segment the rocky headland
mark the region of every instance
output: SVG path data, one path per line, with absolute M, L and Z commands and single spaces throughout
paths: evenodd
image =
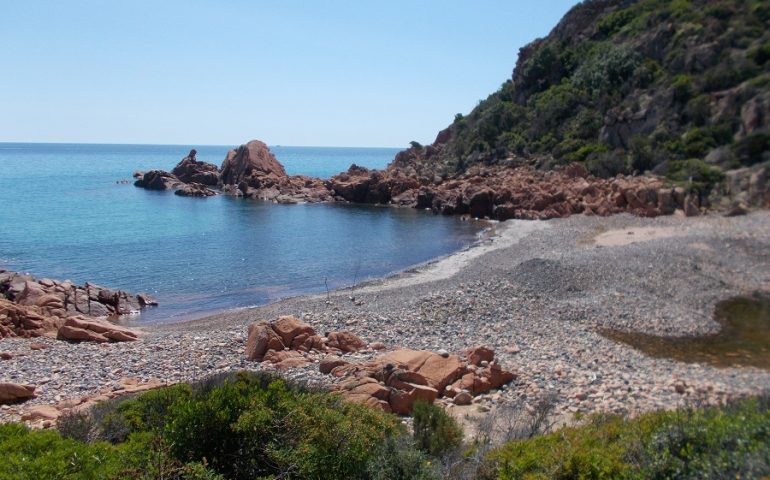
M 462 173 L 447 178 L 421 175 L 415 168 L 417 159 L 431 155 L 441 146 L 414 147 L 398 154 L 393 162 L 384 170 L 372 170 L 354 165 L 347 171 L 326 180 L 299 175 L 289 176 L 264 143 L 254 140 L 228 153 L 221 167 L 196 160 L 194 153 L 184 158 L 171 173 L 159 170 L 136 174 L 136 186 L 152 190 L 174 190 L 177 195 L 204 197 L 222 193 L 235 196 L 282 203 L 329 202 L 339 201 L 425 209 L 445 215 L 455 214 L 496 220 L 561 218 L 580 213 L 603 216 L 625 212 L 648 217 L 671 214 L 680 209 L 688 216 L 700 215 L 706 207 L 700 196 L 680 186 L 676 186 L 655 175 L 636 176 L 620 175 L 610 178 L 600 178 L 589 174 L 583 165 L 575 164 L 549 171 L 538 170 L 530 166 L 509 167 L 501 166 L 475 166 Z M 737 195 L 743 195 L 741 205 L 764 206 L 770 201 L 767 177 L 764 170 L 757 172 L 742 171 L 732 175 L 728 184 Z

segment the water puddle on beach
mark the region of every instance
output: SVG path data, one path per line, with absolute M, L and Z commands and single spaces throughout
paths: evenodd
M 599 332 L 609 339 L 625 343 L 653 357 L 660 358 L 667 358 L 683 362 L 708 364 L 718 367 L 728 367 L 751 366 L 770 370 L 770 294 L 764 293 L 751 296 L 734 297 L 719 303 L 715 306 L 714 319 L 722 326 L 718 333 L 704 336 L 666 337 L 640 333 L 625 332 L 609 329 L 605 329 Z

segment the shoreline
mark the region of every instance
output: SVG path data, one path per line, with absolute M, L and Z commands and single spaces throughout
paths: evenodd
M 726 298 L 756 290 L 770 290 L 770 211 L 758 211 L 742 217 L 634 217 L 625 214 L 608 217 L 577 216 L 547 221 L 506 222 L 495 225 L 497 235 L 475 246 L 390 277 L 331 292 L 287 298 L 261 307 L 235 310 L 187 322 L 145 327 L 142 341 L 103 346 L 67 343 L 49 339 L 4 339 L 0 350 L 26 354 L 3 362 L 2 381 L 39 384 L 39 398 L 0 410 L 0 421 L 18 419 L 30 406 L 55 403 L 63 399 L 96 394 L 128 377 L 144 381 L 155 379 L 171 383 L 199 379 L 212 374 L 241 369 L 260 370 L 270 367 L 244 360 L 246 325 L 290 313 L 310 324 L 319 332 L 349 330 L 369 342 L 382 341 L 388 349 L 403 348 L 456 351 L 477 345 L 493 347 L 501 364 L 517 368 L 520 378 L 507 388 L 481 397 L 479 404 L 453 410 L 476 413 L 512 403 L 534 404 L 543 394 L 554 394 L 558 414 L 566 418 L 573 414 L 605 411 L 631 414 L 661 408 L 673 408 L 698 399 L 712 404 L 736 396 L 758 393 L 770 387 L 770 372 L 750 367 L 719 368 L 648 357 L 626 345 L 613 342 L 597 333 L 602 327 L 675 336 L 711 333 L 718 327 L 712 318 L 714 304 Z M 638 241 L 612 246 L 596 245 L 596 237 L 608 233 L 653 231 L 659 232 Z M 323 385 L 334 380 L 318 372 L 318 363 L 286 372 L 286 377 Z M 349 355 L 354 361 L 373 357 L 372 351 Z M 29 350 L 32 342 L 44 344 L 47 349 Z

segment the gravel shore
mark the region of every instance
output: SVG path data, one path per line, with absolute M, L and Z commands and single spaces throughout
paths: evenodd
M 24 353 L 0 363 L 0 380 L 38 385 L 38 397 L 22 405 L 2 406 L 0 420 L 18 419 L 31 405 L 47 404 L 115 388 L 121 378 L 160 379 L 170 383 L 195 379 L 227 370 L 264 368 L 243 359 L 247 324 L 288 314 L 301 317 L 321 332 L 348 329 L 369 342 L 382 341 L 388 348 L 443 349 L 453 352 L 481 344 L 494 348 L 502 364 L 518 369 L 519 378 L 505 390 L 481 397 L 481 410 L 512 402 L 534 403 L 542 394 L 553 394 L 560 413 L 607 411 L 633 413 L 660 408 L 673 408 L 692 401 L 716 402 L 734 396 L 770 390 L 770 372 L 754 368 L 717 368 L 648 357 L 630 347 L 605 338 L 597 332 L 604 327 L 674 336 L 716 332 L 720 326 L 711 318 L 717 301 L 757 291 L 770 291 L 770 211 L 761 211 L 730 219 L 720 216 L 639 218 L 623 214 L 610 217 L 579 216 L 542 222 L 510 221 L 495 225 L 495 234 L 478 246 L 394 277 L 326 294 L 292 298 L 262 307 L 228 312 L 192 322 L 149 327 L 140 342 L 104 344 L 71 344 L 50 339 L 7 339 L 0 341 L 0 352 Z M 317 372 L 317 363 L 286 373 L 289 377 L 320 383 L 332 381 Z M 356 357 L 372 357 L 373 352 L 362 352 Z M 48 348 L 31 350 L 31 343 Z

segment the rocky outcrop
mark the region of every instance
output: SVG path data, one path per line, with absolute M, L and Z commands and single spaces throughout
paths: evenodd
M 46 336 L 75 341 L 128 341 L 137 339 L 137 332 L 113 324 L 103 319 L 107 317 L 131 314 L 138 312 L 145 306 L 158 303 L 146 294 L 135 296 L 123 291 L 109 289 L 88 283 L 83 286 L 76 285 L 71 282 L 46 279 L 37 280 L 33 276 L 0 270 L 0 338 L 9 337 L 31 337 Z
M 383 171 L 371 171 L 354 166 L 347 172 L 332 178 L 330 182 L 335 193 L 350 201 L 372 203 L 386 203 L 429 210 L 443 214 L 463 214 L 478 218 L 505 219 L 544 219 L 564 217 L 581 213 L 603 215 L 625 212 L 643 216 L 654 216 L 673 213 L 675 209 L 684 207 L 671 188 L 665 188 L 662 180 L 653 176 L 621 176 L 605 179 L 590 176 L 580 164 L 574 164 L 562 170 L 545 172 L 528 167 L 475 167 L 463 174 L 445 181 L 439 179 L 418 181 L 402 172 L 397 165 Z
M 270 151 L 266 144 L 257 140 L 253 140 L 228 153 L 221 167 L 220 185 L 225 193 L 237 196 L 288 204 L 309 202 L 313 203 L 333 200 L 333 196 L 325 182 L 319 179 L 300 175 L 294 176 L 287 175 L 284 168 Z
M 277 160 L 265 143 L 258 140 L 252 140 L 236 149 L 229 151 L 221 167 L 221 184 L 226 185 L 238 185 L 242 182 L 249 183 L 252 179 L 270 176 L 277 178 L 287 176 L 284 168 Z
M 188 184 L 198 184 L 206 186 L 216 186 L 219 182 L 219 171 L 217 165 L 196 160 L 196 150 L 193 149 L 188 156 L 182 159 L 174 168 L 171 173 L 175 176 L 182 182 Z
M 505 370 L 493 360 L 495 352 L 485 347 L 477 347 L 460 356 L 413 350 L 395 350 L 364 364 L 343 363 L 336 359 L 322 361 L 320 365 L 321 372 L 344 378 L 339 389 L 345 399 L 403 415 L 409 415 L 415 402 L 421 400 L 432 402 L 440 398 L 457 399 L 452 401 L 459 405 L 470 403 L 473 397 L 490 391 L 512 381 L 515 377 L 515 373 Z
M 319 336 L 311 326 L 295 317 L 289 316 L 282 316 L 272 322 L 259 322 L 250 325 L 248 329 L 248 338 L 246 348 L 246 356 L 248 360 L 271 363 L 278 369 L 294 368 L 311 362 L 307 355 L 309 352 L 322 353 L 332 353 L 355 352 L 365 347 L 366 343 L 350 332 L 330 332 L 326 338 Z
M 168 172 L 161 170 L 152 170 L 142 174 L 141 178 L 135 181 L 133 185 L 150 190 L 155 190 L 159 191 L 168 190 L 174 190 L 182 186 L 183 182 L 174 175 Z
M 249 325 L 246 352 L 246 359 L 268 363 L 281 370 L 305 366 L 318 359 L 319 372 L 339 378 L 337 389 L 345 399 L 404 415 L 410 415 L 414 403 L 418 400 L 432 402 L 439 398 L 452 399 L 459 397 L 457 404 L 463 404 L 474 396 L 482 394 L 508 383 L 515 378 L 515 374 L 504 369 L 494 361 L 494 351 L 484 346 L 469 349 L 459 355 L 404 349 L 388 352 L 367 362 L 355 363 L 345 359 L 343 354 L 359 351 L 367 347 L 372 351 L 382 349 L 382 345 L 376 342 L 369 345 L 351 332 L 330 332 L 321 338 L 309 324 L 291 316 L 282 316 L 272 322 L 260 322 Z

